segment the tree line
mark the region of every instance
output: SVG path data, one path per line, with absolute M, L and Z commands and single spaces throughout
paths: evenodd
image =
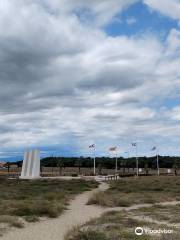
M 41 167 L 61 167 L 65 168 L 68 167 L 89 168 L 93 168 L 93 159 L 90 157 L 48 157 L 41 159 Z M 160 168 L 180 168 L 180 157 L 160 156 L 159 157 L 159 164 Z M 105 157 L 97 157 L 96 160 L 96 167 L 110 169 L 114 169 L 115 165 L 115 158 Z M 139 162 L 139 167 L 142 168 L 149 168 L 156 169 L 157 165 L 156 158 L 156 156 L 152 157 L 148 157 L 144 156 L 145 157 L 140 157 L 138 158 Z M 136 158 L 134 157 L 128 158 L 118 157 L 118 167 L 119 169 L 124 168 L 135 168 L 136 166 Z M 19 162 L 14 162 L 9 164 L 17 164 L 20 168 L 22 165 L 22 161 L 17 161 Z

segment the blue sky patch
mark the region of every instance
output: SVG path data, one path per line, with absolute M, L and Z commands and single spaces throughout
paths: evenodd
M 172 28 L 178 28 L 178 21 L 176 21 L 157 12 L 150 9 L 146 5 L 141 2 L 135 3 L 137 4 L 132 5 L 127 9 L 123 12 L 118 14 L 114 19 L 114 21 L 109 24 L 109 25 L 105 27 L 105 30 L 108 35 L 114 36 L 123 35 L 130 36 L 138 34 L 143 34 L 147 32 L 153 33 L 157 35 L 160 39 L 164 40 L 167 36 L 169 32 Z

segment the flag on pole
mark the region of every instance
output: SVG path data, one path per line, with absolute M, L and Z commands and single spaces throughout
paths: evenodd
M 137 145 L 136 141 L 135 143 L 134 141 L 132 144 L 133 147 L 136 147 Z
M 88 147 L 90 148 L 95 148 L 95 144 L 93 144 Z
M 117 149 L 117 147 L 113 147 L 109 148 L 109 151 L 116 151 Z
M 95 144 L 93 144 L 89 146 L 90 149 L 94 149 L 93 153 L 94 151 L 94 158 L 93 156 L 94 162 L 94 177 L 96 174 L 96 162 L 95 149 Z
M 151 151 L 155 151 L 157 148 L 154 146 L 151 150 Z

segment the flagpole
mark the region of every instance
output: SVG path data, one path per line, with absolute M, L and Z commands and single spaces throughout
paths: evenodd
M 95 146 L 94 148 L 94 177 L 96 174 L 96 163 L 95 150 Z
M 115 174 L 116 174 L 118 169 L 118 165 L 117 152 L 117 147 L 112 147 L 108 149 L 110 150 L 108 151 L 116 152 L 115 157 Z
M 116 174 L 118 169 L 117 162 L 117 152 L 116 155 L 116 163 L 115 172 Z
M 137 177 L 139 176 L 139 166 L 138 159 L 138 155 L 137 142 L 136 143 L 136 165 Z
M 157 167 L 158 177 L 160 175 L 159 166 L 159 156 L 158 147 L 157 150 Z

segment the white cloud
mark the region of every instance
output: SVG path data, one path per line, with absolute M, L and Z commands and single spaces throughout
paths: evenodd
M 138 20 L 134 17 L 130 17 L 126 19 L 126 23 L 129 25 L 134 25 L 137 21 Z
M 180 107 L 179 106 L 174 108 L 173 108 L 171 112 L 169 113 L 172 119 L 175 120 L 180 121 Z
M 144 0 L 145 5 L 146 4 L 153 9 L 159 11 L 161 13 L 174 19 L 176 19 L 180 20 L 180 1 L 178 0 Z
M 89 22 L 90 24 L 94 23 L 96 25 L 101 26 L 105 24 L 109 23 L 116 14 L 126 8 L 131 4 L 132 4 L 138 1 L 136 0 L 103 0 L 99 1 L 95 0 L 75 0 L 77 1 L 71 0 L 44 0 L 40 2 L 43 2 L 48 9 L 51 9 L 52 12 L 63 12 L 69 13 L 76 12 L 82 21 Z M 90 21 L 87 20 L 89 19 Z
M 176 30 L 177 29 L 172 29 L 169 34 L 167 41 L 168 45 L 168 49 L 167 54 L 169 51 L 172 55 L 172 52 L 175 56 L 179 57 L 180 53 L 180 31 Z
M 82 138 L 84 147 L 90 142 L 102 140 L 101 144 L 105 145 L 112 141 L 119 141 L 123 139 L 131 140 L 136 132 L 143 139 L 152 139 L 158 136 L 159 141 L 170 137 L 173 139 L 178 137 L 178 131 L 175 131 L 179 124 L 167 114 L 168 110 L 162 110 L 162 114 L 157 114 L 162 102 L 172 94 L 176 94 L 180 90 L 179 81 L 179 32 L 175 29 L 171 31 L 164 45 L 156 36 L 144 34 L 140 36 L 128 37 L 123 36 L 115 37 L 108 36 L 100 26 L 111 21 L 116 13 L 136 1 L 79 1 L 22 1 L 15 2 L 6 0 L 6 5 L 0 6 L 0 84 L 4 87 L 0 89 L 0 102 L 1 116 L 0 121 L 1 145 L 5 147 L 21 147 L 27 144 L 45 145 L 62 144 L 74 138 L 77 145 L 82 145 Z M 94 18 L 94 25 L 82 22 L 83 16 L 79 16 L 84 8 L 88 9 Z

